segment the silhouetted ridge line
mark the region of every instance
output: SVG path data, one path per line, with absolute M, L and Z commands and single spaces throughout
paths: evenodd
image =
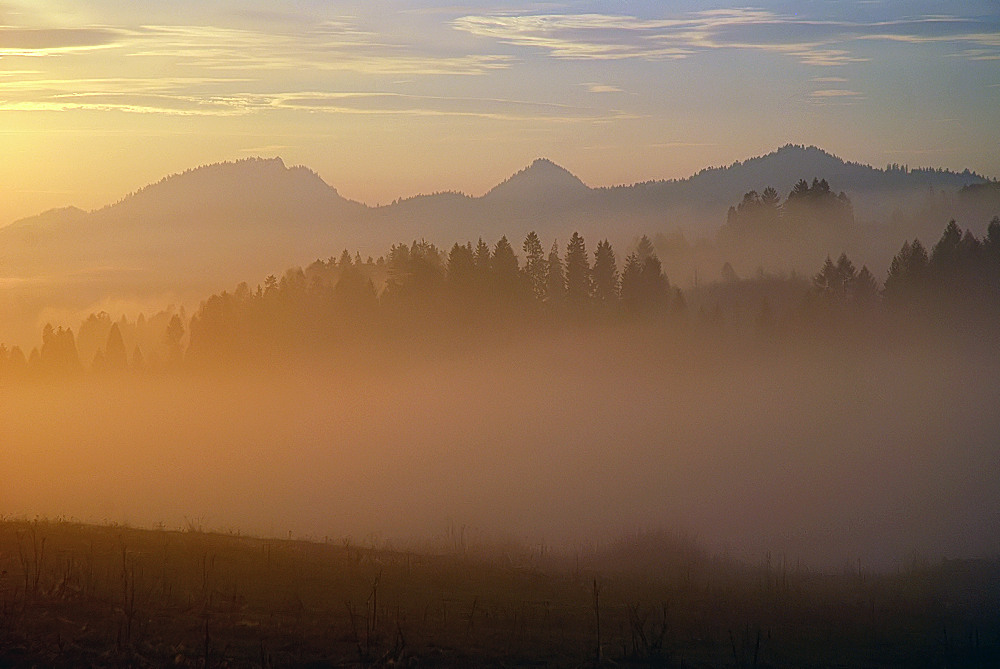
M 801 145 L 788 143 L 772 152 L 723 165 L 705 167 L 689 177 L 670 179 L 656 179 L 621 185 L 598 187 L 593 190 L 639 189 L 658 186 L 687 184 L 715 176 L 725 176 L 741 170 L 751 170 L 773 164 L 777 161 L 786 163 L 808 159 L 808 163 L 793 173 L 807 173 L 811 176 L 840 177 L 838 173 L 830 170 L 847 170 L 857 177 L 863 175 L 878 179 L 888 175 L 961 177 L 979 182 L 990 181 L 986 177 L 968 169 L 958 172 L 942 168 L 924 167 L 912 167 L 890 163 L 884 168 L 878 168 L 869 164 L 847 160 L 814 145 Z
M 307 185 L 317 192 L 325 192 L 329 195 L 340 199 L 337 189 L 327 183 L 312 169 L 300 165 L 288 167 L 280 157 L 270 158 L 251 157 L 232 161 L 226 161 L 200 166 L 166 176 L 127 195 L 115 203 L 94 211 L 104 211 L 142 198 L 155 197 L 163 192 L 173 194 L 184 189 L 209 188 L 208 193 L 216 196 L 231 195 L 243 185 L 248 195 L 260 195 L 260 190 L 269 186 L 276 186 L 278 182 L 297 182 L 301 185 Z
M 828 228 L 821 239 L 797 246 L 816 253 L 801 258 L 770 247 L 755 247 L 753 261 L 770 270 L 809 270 L 828 253 L 857 252 L 862 241 L 871 251 L 862 260 L 880 270 L 892 255 L 897 238 L 923 236 L 952 217 L 981 235 L 985 221 L 1000 213 L 1000 199 L 987 190 L 974 201 L 961 188 L 983 181 L 977 176 L 939 171 L 919 172 L 896 166 L 884 171 L 848 163 L 816 148 L 785 146 L 772 154 L 699 173 L 683 181 L 648 183 L 627 187 L 592 189 L 572 173 L 548 159 L 537 159 L 480 197 L 448 192 L 399 200 L 382 208 L 347 200 L 307 167 L 289 167 L 279 158 L 251 158 L 205 166 L 161 179 L 115 204 L 87 214 L 69 208 L 0 228 L 0 277 L 102 276 L 114 290 L 148 289 L 155 282 L 126 271 L 140 267 L 151 276 L 182 277 L 190 290 L 213 290 L 246 277 L 278 272 L 308 257 L 327 258 L 346 246 L 375 255 L 394 243 L 422 238 L 441 244 L 456 240 L 495 239 L 500 233 L 519 240 L 533 229 L 545 240 L 567 240 L 574 231 L 596 240 L 607 236 L 619 249 L 646 234 L 665 238 L 663 249 L 677 242 L 663 257 L 676 267 L 686 257 L 691 261 L 675 273 L 687 284 L 697 267 L 718 267 L 728 260 L 743 274 L 751 270 L 742 249 L 726 250 L 724 258 L 701 242 L 715 239 L 729 207 L 751 190 L 771 187 L 784 196 L 801 179 L 818 179 L 834 185 L 849 197 L 857 221 L 869 227 Z M 883 226 L 900 210 L 902 225 Z M 158 290 L 175 289 L 160 278 Z M 933 188 L 936 200 L 926 204 Z
M 494 187 L 484 195 L 482 199 L 534 199 L 553 195 L 582 194 L 590 191 L 589 187 L 568 170 L 545 158 L 537 158 L 529 165 Z

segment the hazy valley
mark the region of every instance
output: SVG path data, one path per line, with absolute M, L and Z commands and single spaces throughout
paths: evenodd
M 591 240 L 608 238 L 623 257 L 644 234 L 653 239 L 671 281 L 684 288 L 719 280 L 722 265 L 729 262 L 742 277 L 759 271 L 811 273 L 826 257 L 844 253 L 881 276 L 904 239 L 934 240 L 950 219 L 982 236 L 991 217 L 1000 213 L 1000 193 L 995 184 L 976 174 L 892 166 L 882 169 L 846 162 L 821 150 L 789 145 L 765 156 L 699 172 L 688 179 L 592 188 L 555 163 L 540 159 L 479 197 L 449 192 L 417 196 L 375 208 L 344 199 L 307 167 L 286 167 L 280 159 L 252 160 L 203 167 L 165 178 L 92 213 L 76 209 L 54 210 L 0 227 L 0 282 L 8 296 L 0 312 L 6 326 L 0 341 L 30 346 L 46 322 L 73 328 L 92 311 L 134 315 L 183 305 L 192 310 L 206 294 L 230 288 L 243 280 L 255 284 L 271 273 L 280 276 L 287 268 L 339 256 L 345 248 L 366 258 L 384 255 L 391 244 L 424 239 L 441 245 L 507 236 L 516 247 L 528 232 L 536 231 L 546 248 L 555 240 L 563 247 L 574 231 Z M 853 208 L 846 224 L 739 239 L 724 234 L 728 208 L 738 206 L 745 193 L 773 188 L 784 199 L 798 180 L 824 179 L 835 193 L 845 192 Z

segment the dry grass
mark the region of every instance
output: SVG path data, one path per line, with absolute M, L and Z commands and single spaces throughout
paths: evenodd
M 449 554 L 429 555 L 340 544 L 252 538 L 190 530 L 183 532 L 57 522 L 0 521 L 0 666 L 189 667 L 372 666 L 591 666 L 782 667 L 997 666 L 1000 654 L 1000 563 L 993 561 L 952 562 L 880 575 L 848 570 L 834 576 L 800 571 L 766 561 L 753 566 L 707 558 L 684 543 L 664 543 L 661 571 L 646 551 L 640 563 L 629 565 L 627 541 L 613 550 L 564 559 L 544 550 L 474 555 L 464 547 Z

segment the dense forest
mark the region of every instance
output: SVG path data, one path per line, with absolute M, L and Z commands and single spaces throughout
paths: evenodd
M 495 242 L 454 243 L 448 251 L 424 240 L 396 244 L 376 260 L 348 252 L 270 277 L 254 287 L 246 283 L 207 298 L 189 319 L 183 309 L 170 308 L 148 317 L 114 319 L 105 312 L 90 315 L 76 330 L 45 325 L 41 345 L 28 352 L 0 344 L 0 382 L 29 378 L 173 370 L 222 364 L 265 365 L 284 355 L 344 352 L 360 346 L 381 349 L 412 346 L 420 342 L 469 340 L 506 328 L 626 324 L 768 335 L 819 324 L 826 328 L 876 328 L 890 320 L 952 317 L 978 323 L 994 323 L 1000 298 L 1000 219 L 994 217 L 982 239 L 951 221 L 930 250 L 918 239 L 903 243 L 881 283 L 866 266 L 858 268 L 845 253 L 827 259 L 812 277 L 759 272 L 742 279 L 728 262 L 722 266 L 720 280 L 698 283 L 686 290 L 672 284 L 652 242 L 644 235 L 622 257 L 605 237 L 589 251 L 585 238 L 575 232 L 564 246 L 554 240 L 548 248 L 534 231 L 515 248 L 505 235 Z M 783 203 L 774 188 L 749 192 L 730 210 L 719 239 L 748 241 L 777 249 L 795 240 L 824 238 L 854 222 L 850 200 L 844 193 L 834 194 L 826 180 L 799 181 Z

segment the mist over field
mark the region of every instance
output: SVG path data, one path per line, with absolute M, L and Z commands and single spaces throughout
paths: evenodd
M 642 532 L 680 532 L 709 552 L 755 563 L 768 555 L 827 570 L 858 563 L 882 570 L 916 559 L 993 557 L 999 553 L 1000 493 L 993 476 L 1000 454 L 1000 362 L 996 358 L 1000 255 L 1000 194 L 996 184 L 971 173 L 860 166 L 811 147 L 786 146 L 771 154 L 676 181 L 593 189 L 551 161 L 538 160 L 478 198 L 445 193 L 372 208 L 345 200 L 308 169 L 260 158 L 208 166 L 170 177 L 96 212 L 53 212 L 0 229 L 7 266 L 31 278 L 6 277 L 5 339 L 0 339 L 0 465 L 0 513 L 17 518 L 42 517 L 439 549 L 458 536 L 482 544 L 545 545 L 568 554 Z M 745 191 L 722 217 L 719 199 L 757 179 L 781 183 L 803 166 L 826 167 L 872 199 L 896 186 L 898 209 L 883 222 L 859 221 L 852 197 L 824 179 L 796 179 L 787 195 L 770 186 Z M 677 214 L 678 201 L 718 213 L 710 236 L 689 239 L 675 227 L 700 220 Z M 366 250 L 419 230 L 446 241 L 439 247 L 424 237 L 383 247 L 377 258 L 333 245 L 351 242 Z M 306 264 L 264 276 L 270 265 L 318 256 Z M 234 289 L 208 293 L 235 275 L 242 279 Z
M 2 390 L 0 440 L 4 444 L 0 504 L 5 513 L 184 528 L 190 525 L 249 533 L 414 545 L 459 527 L 482 542 L 512 540 L 567 549 L 608 541 L 635 530 L 678 529 L 692 533 L 707 549 L 756 560 L 767 552 L 826 569 L 857 563 L 886 569 L 912 558 L 971 557 L 997 554 L 1000 497 L 994 478 L 1000 449 L 1000 367 L 994 342 L 921 335 L 898 347 L 860 338 L 849 353 L 822 342 L 744 343 L 731 339 L 700 342 L 652 330 L 625 328 L 541 337 L 521 336 L 448 353 L 293 367 L 268 373 L 208 373 L 190 376 L 94 380 Z
M 995 109 L 1000 109 L 1000 13 L 991 1 L 806 3 L 508 2 L 218 0 L 210 3 L 0 0 L 0 514 L 0 667 L 554 667 L 1000 667 L 1000 160 Z

